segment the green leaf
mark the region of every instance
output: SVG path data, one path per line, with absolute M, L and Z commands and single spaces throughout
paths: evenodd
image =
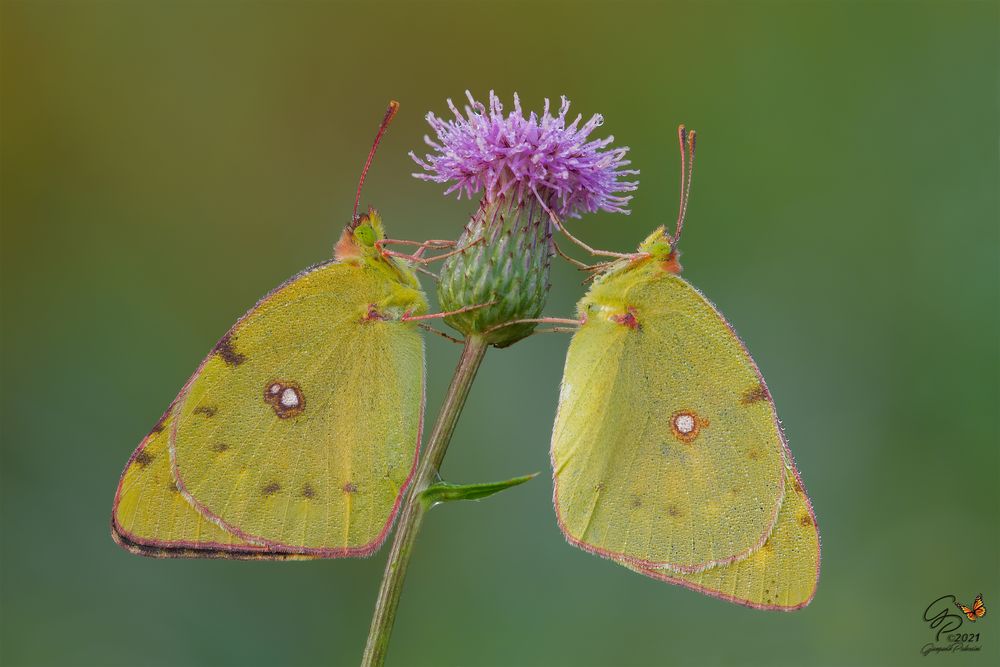
M 446 482 L 439 482 L 430 486 L 420 494 L 420 500 L 425 509 L 439 503 L 466 500 L 476 500 L 487 497 L 507 489 L 524 483 L 536 477 L 539 473 L 517 477 L 502 481 L 495 482 L 468 484 L 454 484 Z

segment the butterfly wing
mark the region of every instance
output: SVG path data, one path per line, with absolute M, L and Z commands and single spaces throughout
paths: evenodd
M 597 281 L 579 307 L 586 321 L 574 335 L 568 353 L 552 441 L 552 460 L 555 482 L 554 501 L 561 528 L 569 541 L 586 550 L 643 568 L 667 568 L 679 572 L 695 572 L 745 558 L 762 546 L 774 527 L 785 491 L 786 460 L 782 436 L 771 398 L 753 360 L 724 318 L 696 289 L 671 272 L 652 268 L 607 275 Z
M 729 601 L 759 609 L 791 611 L 805 606 L 811 601 L 817 586 L 819 570 L 819 537 L 812 508 L 804 490 L 794 471 L 789 469 L 786 473 L 786 486 L 789 490 L 780 509 L 777 523 L 768 539 L 761 548 L 743 560 L 691 574 L 636 567 L 626 562 L 625 566 L 652 578 L 679 585 Z
M 967 616 L 970 621 L 976 621 L 978 617 L 974 611 L 968 607 L 956 601 L 955 606 L 963 613 Z
M 168 439 L 173 424 L 175 406 L 171 405 L 133 454 L 123 471 L 116 495 L 112 515 L 112 536 L 123 548 L 140 555 L 160 557 L 192 556 L 207 557 L 258 558 L 266 555 L 264 548 L 245 542 L 206 519 L 180 494 L 172 474 L 169 457 Z
M 143 536 L 119 529 L 119 542 L 142 540 L 157 549 L 199 549 L 255 557 L 335 557 L 371 554 L 385 538 L 416 461 L 423 407 L 423 343 L 414 325 L 383 313 L 420 312 L 427 307 L 422 294 L 366 264 L 330 262 L 303 272 L 265 297 L 220 341 L 179 395 L 159 430 L 143 441 L 122 477 L 114 513 L 118 528 L 125 528 L 134 515 L 153 517 L 165 501 L 194 513 L 172 533 L 148 519 Z M 135 463 L 151 455 L 167 469 Z M 148 493 L 157 484 L 169 493 Z
M 973 605 L 973 611 L 977 617 L 983 617 L 986 613 L 986 609 L 984 605 L 981 592 L 975 599 Z

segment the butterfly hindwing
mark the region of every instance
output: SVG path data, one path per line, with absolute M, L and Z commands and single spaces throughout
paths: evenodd
M 711 303 L 679 276 L 649 265 L 613 272 L 598 279 L 578 307 L 585 321 L 574 336 L 568 353 L 552 443 L 556 511 L 567 539 L 585 549 L 639 567 L 694 572 L 745 558 L 763 545 L 776 521 L 785 490 L 783 439 L 771 399 L 756 366 L 739 339 Z
M 112 517 L 112 534 L 117 543 L 134 553 L 151 556 L 178 556 L 191 555 L 208 556 L 257 557 L 263 548 L 247 543 L 217 526 L 195 510 L 179 492 L 172 475 L 169 458 L 168 441 L 174 418 L 173 404 L 136 450 L 123 472 L 116 496 Z
M 627 563 L 622 563 L 639 573 L 659 580 L 680 585 L 732 602 L 760 609 L 791 611 L 807 605 L 815 593 L 819 571 L 819 537 L 813 512 L 803 487 L 791 469 L 786 472 L 786 494 L 774 529 L 763 546 L 745 559 L 692 574 L 685 574 L 662 569 L 638 568 Z
M 204 516 L 243 540 L 275 551 L 330 557 L 371 554 L 383 541 L 415 464 L 423 409 L 423 342 L 414 324 L 379 315 L 393 307 L 419 312 L 427 307 L 419 290 L 387 279 L 385 273 L 365 264 L 333 262 L 308 271 L 266 297 L 231 330 L 204 362 L 181 394 L 170 443 L 174 477 L 181 491 Z

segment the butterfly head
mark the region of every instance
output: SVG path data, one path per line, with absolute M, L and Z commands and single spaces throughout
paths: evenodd
M 674 273 L 681 273 L 681 266 L 678 261 L 680 254 L 676 242 L 668 235 L 664 226 L 660 226 L 655 230 L 640 244 L 638 249 L 639 253 L 652 258 L 655 262 L 659 263 L 664 270 Z
M 380 215 L 375 209 L 370 208 L 368 212 L 358 216 L 344 229 L 338 242 L 335 247 L 335 256 L 338 261 L 353 260 L 381 257 L 381 251 L 377 243 L 385 238 L 385 234 Z
M 419 280 L 406 262 L 390 255 L 383 247 L 382 243 L 386 238 L 381 218 L 376 209 L 370 208 L 367 212 L 356 217 L 353 222 L 345 227 L 334 249 L 335 259 L 340 262 L 369 267 L 384 273 L 393 280 L 409 287 L 419 288 Z
M 353 230 L 352 234 L 354 242 L 368 254 L 375 255 L 379 254 L 377 247 L 377 242 L 385 238 L 384 228 L 379 213 L 371 207 L 368 212 L 359 216 L 352 224 Z

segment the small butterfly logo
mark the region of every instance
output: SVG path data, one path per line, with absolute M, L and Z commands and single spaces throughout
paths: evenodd
M 967 617 L 970 621 L 974 622 L 979 618 L 986 614 L 986 609 L 983 602 L 983 597 L 980 593 L 975 599 L 971 608 L 967 607 L 956 600 L 955 604 Z

